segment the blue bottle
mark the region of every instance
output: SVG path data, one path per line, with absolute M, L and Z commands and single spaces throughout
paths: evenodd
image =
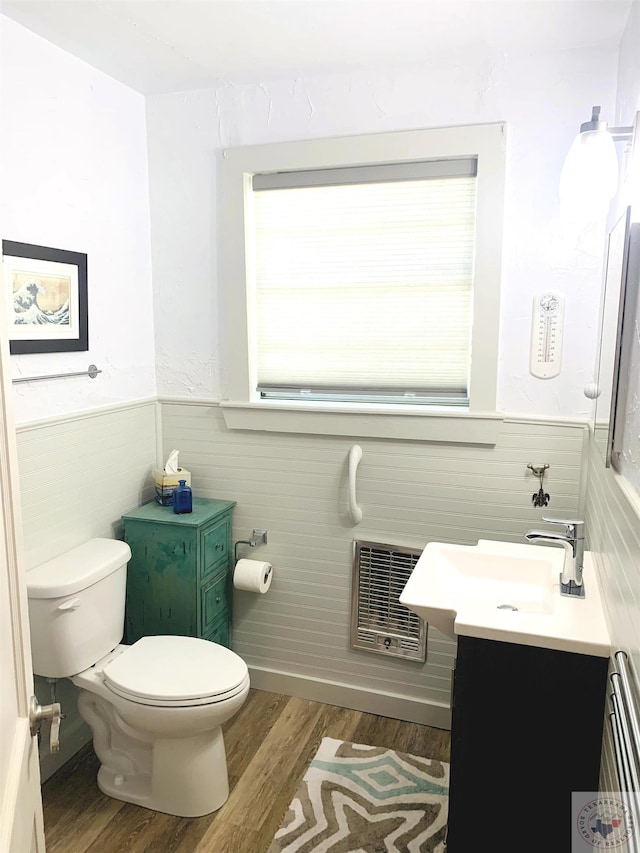
M 179 514 L 192 513 L 192 491 L 190 487 L 186 485 L 186 480 L 179 480 L 179 485 L 173 490 L 173 509 L 174 513 Z

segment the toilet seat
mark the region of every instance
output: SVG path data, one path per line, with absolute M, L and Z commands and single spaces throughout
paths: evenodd
M 246 689 L 249 679 L 246 663 L 237 655 L 227 648 L 199 638 L 175 636 L 153 636 L 140 639 L 106 664 L 102 672 L 104 683 L 114 693 L 135 703 L 167 707 L 180 707 L 218 703 L 234 697 Z

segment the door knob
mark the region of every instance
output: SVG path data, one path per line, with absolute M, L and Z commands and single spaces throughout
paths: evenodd
M 45 706 L 40 705 L 36 696 L 31 696 L 29 716 L 31 736 L 40 734 L 42 722 L 45 721 L 50 723 L 50 728 L 49 749 L 51 753 L 59 752 L 59 733 L 62 716 L 60 703 L 53 703 Z

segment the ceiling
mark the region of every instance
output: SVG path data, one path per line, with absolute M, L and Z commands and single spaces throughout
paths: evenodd
M 239 83 L 417 64 L 439 64 L 495 54 L 500 51 L 522 52 L 577 48 L 618 43 L 625 26 L 631 0 L 1 0 L 3 14 L 138 91 L 147 94 L 206 88 L 227 81 Z

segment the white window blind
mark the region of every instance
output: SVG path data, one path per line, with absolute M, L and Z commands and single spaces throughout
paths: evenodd
M 355 168 L 254 176 L 257 388 L 264 396 L 425 402 L 467 405 L 468 393 L 476 202 L 476 161 L 460 159 L 392 166 Z

